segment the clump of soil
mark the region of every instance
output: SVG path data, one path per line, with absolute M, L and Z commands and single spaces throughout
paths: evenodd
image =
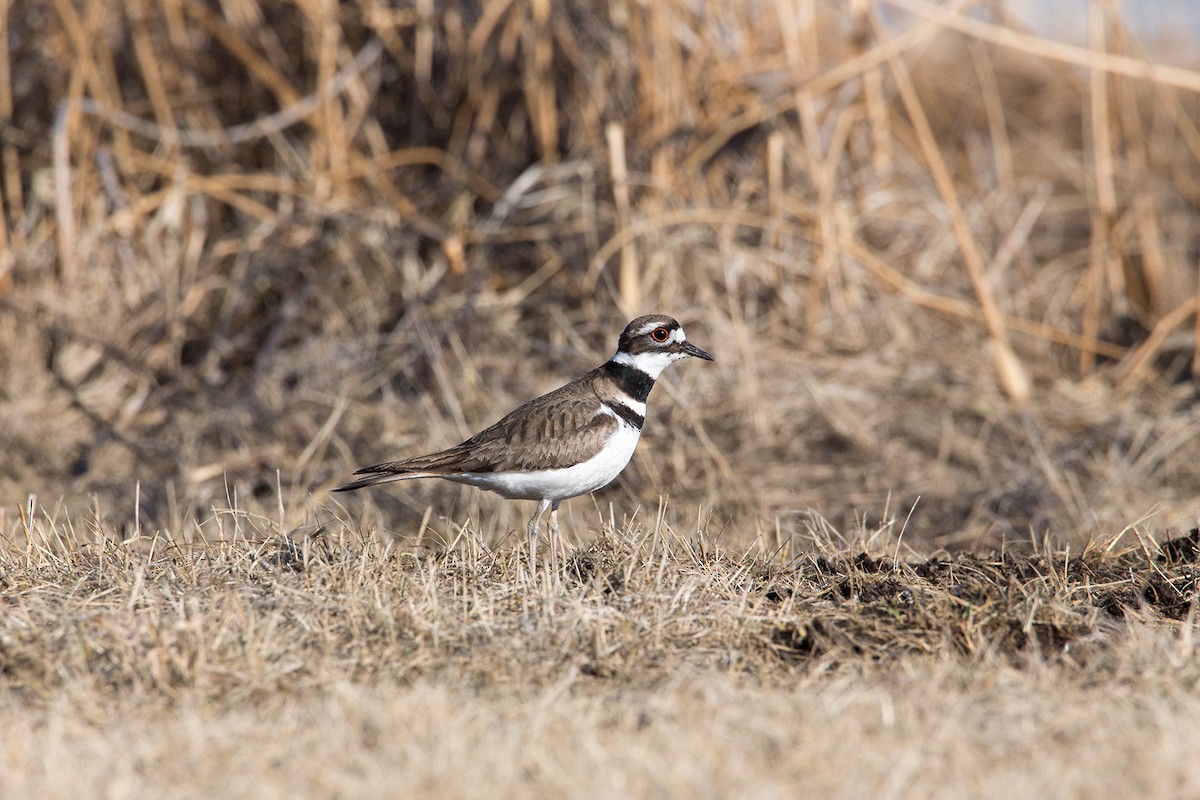
M 915 560 L 882 559 L 866 554 L 803 557 L 792 569 L 771 572 L 764 577 L 760 595 L 766 604 L 791 610 L 788 620 L 771 626 L 768 638 L 772 649 L 787 662 L 819 657 L 884 659 L 900 653 L 932 652 L 947 649 L 969 657 L 987 654 L 1020 661 L 1030 655 L 1083 657 L 1103 639 L 1099 635 L 1130 617 L 1182 620 L 1194 612 L 1200 590 L 1200 568 L 1197 563 L 1199 533 L 1165 541 L 1160 556 L 1150 556 L 1138 548 L 1116 555 L 1088 552 L 1080 556 L 1008 552 L 984 555 L 962 554 Z

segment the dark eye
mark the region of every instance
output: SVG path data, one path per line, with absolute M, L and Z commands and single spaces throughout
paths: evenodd
M 653 340 L 660 343 L 667 341 L 670 334 L 668 330 L 662 326 L 653 330 L 650 335 Z

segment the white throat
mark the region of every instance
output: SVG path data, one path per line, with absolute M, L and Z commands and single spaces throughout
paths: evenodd
M 657 351 L 649 351 L 635 354 L 619 351 L 610 359 L 614 362 L 626 365 L 641 371 L 656 381 L 666 367 L 683 356 L 682 354 Z

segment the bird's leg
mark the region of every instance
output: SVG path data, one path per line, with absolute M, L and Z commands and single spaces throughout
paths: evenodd
M 554 573 L 558 575 L 559 567 L 559 552 L 560 546 L 559 527 L 557 515 L 558 509 L 561 501 L 556 500 L 551 504 L 549 530 L 551 557 L 551 566 Z
M 527 532 L 529 543 L 529 561 L 531 574 L 536 574 L 536 562 L 539 528 L 539 518 L 551 504 L 549 500 L 543 499 L 539 503 L 527 526 Z

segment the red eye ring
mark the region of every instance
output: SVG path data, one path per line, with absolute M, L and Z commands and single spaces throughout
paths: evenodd
M 653 340 L 660 343 L 666 342 L 670 336 L 670 332 L 664 327 L 660 327 L 653 330 L 650 335 Z

